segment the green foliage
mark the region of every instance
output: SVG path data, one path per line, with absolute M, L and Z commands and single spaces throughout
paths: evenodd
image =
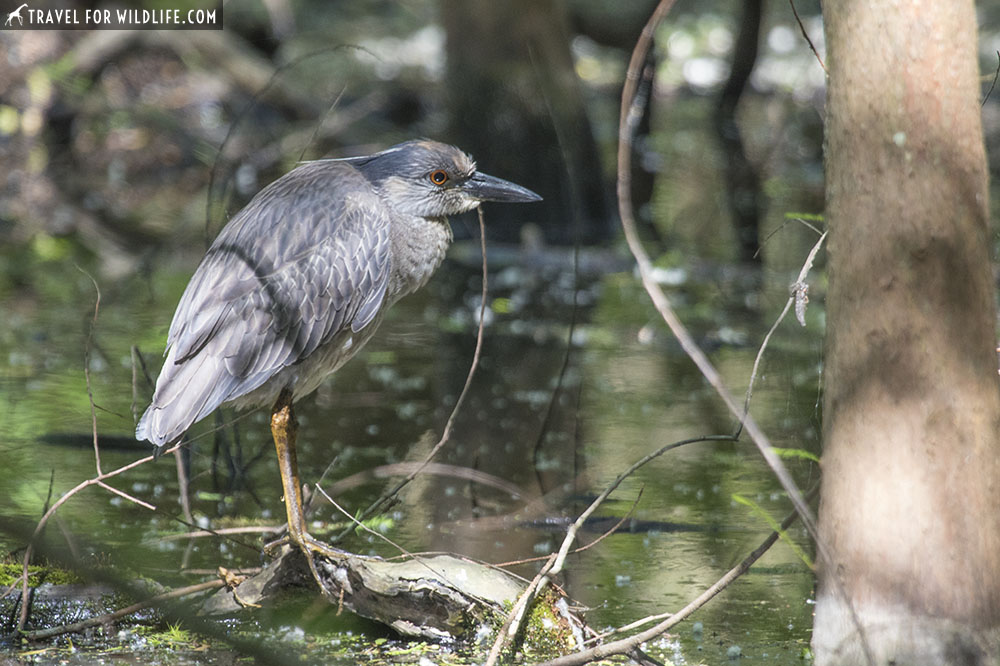
M 369 531 L 376 532 L 380 534 L 385 534 L 392 530 L 395 525 L 395 520 L 388 516 L 375 516 L 356 524 L 355 532 L 359 534 Z M 360 517 L 361 511 L 359 510 L 355 516 L 355 521 Z
M 575 647 L 572 631 L 565 619 L 555 611 L 554 605 L 558 600 L 558 595 L 550 589 L 548 589 L 536 598 L 531 607 L 524 630 L 523 653 L 528 663 L 534 663 L 566 654 L 572 651 Z
M 789 459 L 802 459 L 817 463 L 821 463 L 819 457 L 809 451 L 802 449 L 790 448 L 772 447 L 771 450 L 777 455 L 782 458 Z
M 45 583 L 50 583 L 56 585 L 75 584 L 84 582 L 77 574 L 71 571 L 54 567 L 38 565 L 29 565 L 28 570 L 28 584 L 33 587 Z M 0 564 L 0 586 L 10 586 L 19 581 L 22 573 L 22 565 L 19 561 Z
M 192 634 L 182 627 L 180 622 L 172 623 L 168 623 L 166 631 L 162 632 L 160 635 L 165 642 L 170 644 L 187 643 L 193 640 Z
M 199 637 L 183 627 L 181 622 L 167 623 L 165 629 L 137 625 L 134 629 L 135 633 L 144 637 L 151 648 L 195 648 L 201 644 Z
M 802 220 L 814 222 L 825 222 L 824 214 L 797 212 L 785 212 L 784 215 L 785 219 L 790 220 Z
M 732 499 L 738 503 L 748 507 L 753 513 L 762 519 L 770 526 L 772 530 L 778 533 L 780 539 L 784 541 L 803 562 L 809 569 L 813 569 L 813 563 L 810 557 L 793 540 L 789 538 L 785 530 L 781 529 L 779 522 L 775 520 L 772 516 L 765 511 L 754 501 L 739 494 L 733 494 Z

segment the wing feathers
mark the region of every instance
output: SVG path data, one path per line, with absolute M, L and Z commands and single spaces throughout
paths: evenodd
M 137 437 L 161 444 L 171 441 L 222 403 L 250 393 L 284 368 L 302 361 L 344 330 L 358 331 L 371 323 L 381 308 L 389 279 L 389 214 L 363 177 L 343 162 L 317 162 L 304 165 L 266 188 L 226 226 L 213 244 L 182 296 L 168 334 L 168 353 L 152 403 L 137 427 Z

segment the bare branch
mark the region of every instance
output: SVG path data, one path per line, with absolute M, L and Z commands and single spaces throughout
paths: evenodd
M 570 551 L 570 554 L 577 554 L 585 551 L 593 547 L 613 534 L 620 528 L 622 524 L 632 516 L 641 498 L 644 488 L 645 487 L 641 487 L 631 507 L 611 528 L 607 530 L 592 541 Z M 519 560 L 497 563 L 493 566 L 502 567 L 519 566 L 533 562 L 547 560 L 549 556 L 541 556 Z
M 81 267 L 77 265 L 77 269 L 90 279 L 94 287 L 96 294 L 93 317 L 88 332 L 84 353 L 84 375 L 91 413 L 93 445 L 97 476 L 102 474 L 97 428 L 96 412 L 89 372 L 90 360 L 90 354 L 93 336 L 98 317 L 101 299 L 101 294 L 99 286 L 95 279 Z
M 991 95 L 997 83 L 998 77 L 1000 77 L 1000 51 L 997 51 L 998 63 L 993 80 L 989 89 L 982 100 L 981 107 L 986 105 L 985 104 Z
M 98 481 L 97 485 L 122 498 L 139 505 L 151 511 L 155 511 L 156 507 L 127 493 L 107 484 L 102 481 Z
M 208 530 L 200 530 L 175 534 L 165 535 L 156 540 L 161 542 L 196 538 L 215 537 L 238 534 L 259 534 L 268 535 L 277 533 L 283 530 L 285 526 L 244 526 L 240 527 L 223 528 Z
M 792 11 L 802 34 L 823 70 L 827 75 L 829 73 L 819 53 L 807 32 L 798 14 L 794 4 L 794 0 L 789 0 Z
M 113 612 L 71 624 L 35 631 L 24 632 L 24 636 L 31 640 L 40 640 L 63 634 L 78 632 L 91 627 L 104 625 L 136 612 L 168 600 L 174 599 L 204 591 L 223 587 L 226 583 L 221 579 L 215 579 L 163 593 Z

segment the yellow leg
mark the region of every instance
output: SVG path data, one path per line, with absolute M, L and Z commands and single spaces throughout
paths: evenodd
M 285 389 L 280 394 L 272 410 L 271 426 L 283 488 L 287 518 L 289 540 L 300 548 L 307 560 L 311 573 L 322 591 L 328 593 L 316 568 L 313 553 L 336 557 L 343 552 L 313 538 L 306 530 L 295 446 L 297 430 L 297 422 L 294 415 L 291 390 Z

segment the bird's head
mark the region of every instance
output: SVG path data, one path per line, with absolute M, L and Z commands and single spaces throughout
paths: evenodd
M 391 206 L 403 213 L 428 218 L 440 218 L 472 210 L 484 201 L 507 202 L 529 202 L 542 200 L 539 195 L 514 183 L 479 172 L 470 156 L 453 146 L 429 140 L 415 140 L 399 144 L 373 155 L 345 160 L 360 170 Z

